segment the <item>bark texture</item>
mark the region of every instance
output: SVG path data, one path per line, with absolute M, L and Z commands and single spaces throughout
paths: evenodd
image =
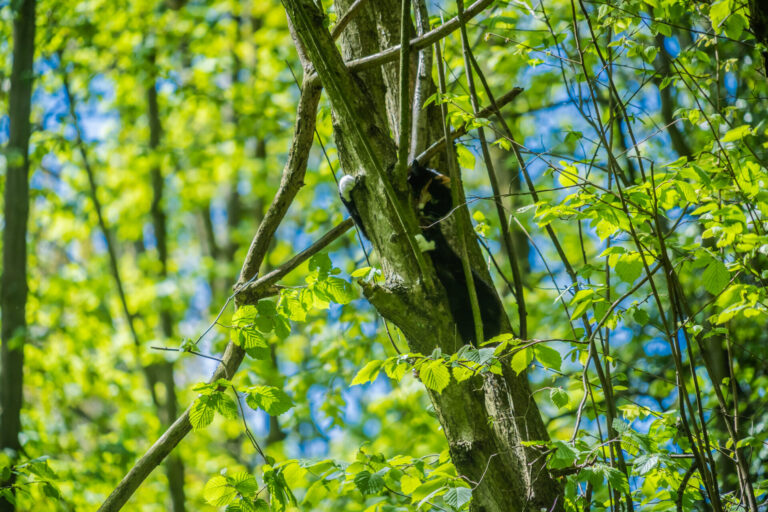
M 343 169 L 358 178 L 358 185 L 353 192 L 353 198 L 379 257 L 386 280 L 383 285 L 364 284 L 364 294 L 382 315 L 400 327 L 408 340 L 410 351 L 428 354 L 438 346 L 445 352 L 454 352 L 460 345 L 448 312 L 446 293 L 437 282 L 430 261 L 419 262 L 408 239 L 418 233 L 415 213 L 407 197 L 398 196 L 394 191 L 405 189 L 389 170 L 396 160 L 396 147 L 389 134 L 394 131 L 382 121 L 390 118 L 378 97 L 369 90 L 376 86 L 351 72 L 323 24 L 322 14 L 311 0 L 283 0 L 304 54 L 312 63 L 327 93 L 334 112 L 334 133 Z M 446 436 L 453 460 L 460 474 L 478 485 L 473 492 L 473 510 L 488 512 L 535 510 L 562 510 L 561 487 L 546 471 L 543 453 L 533 448 L 523 448 L 522 441 L 548 439 L 547 433 L 524 374 L 517 375 L 507 367 L 502 376 L 477 377 L 461 383 L 452 382 L 443 393 L 430 393 Z M 375 49 L 376 36 L 394 28 L 377 26 L 348 39 L 365 40 L 365 47 Z M 358 58 L 350 47 L 343 48 L 344 56 Z M 479 255 L 479 248 L 473 242 L 472 252 Z M 386 16 L 378 16 L 379 23 L 386 23 Z M 385 94 L 398 94 L 389 86 Z M 385 109 L 394 98 L 385 98 Z M 386 10 L 385 2 L 375 4 Z M 355 30 L 351 23 L 346 30 Z
M 13 43 L 13 58 L 9 104 L 10 129 L 7 156 L 8 162 L 4 195 L 3 268 L 0 296 L 0 307 L 2 311 L 2 346 L 0 376 L 0 407 L 2 411 L 0 430 L 0 449 L 10 449 L 16 452 L 20 451 L 21 411 L 23 396 L 24 341 L 26 336 L 27 268 L 27 247 L 26 240 L 29 209 L 29 151 L 31 96 L 32 91 L 35 29 L 35 0 L 25 0 L 20 3 L 14 22 Z M 0 511 L 13 511 L 15 506 L 0 497 Z

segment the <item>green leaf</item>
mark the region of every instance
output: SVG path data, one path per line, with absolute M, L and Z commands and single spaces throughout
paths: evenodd
M 206 501 L 213 506 L 219 507 L 227 505 L 233 501 L 237 495 L 237 491 L 228 481 L 223 475 L 215 475 L 206 484 L 203 490 L 203 496 Z
M 531 363 L 534 357 L 534 352 L 530 348 L 526 348 L 521 350 L 517 350 L 512 357 L 510 363 L 513 370 L 518 374 L 525 370 Z
M 559 387 L 550 389 L 550 398 L 555 406 L 559 408 L 562 408 L 568 405 L 569 401 L 569 396 L 567 392 L 561 387 Z
M 577 142 L 583 138 L 583 133 L 580 131 L 568 131 L 564 141 L 566 144 L 573 143 Z
M 751 134 L 751 127 L 748 125 L 742 125 L 728 131 L 722 138 L 722 142 L 731 142 L 743 139 L 745 137 Z
M 52 499 L 57 500 L 61 498 L 61 493 L 59 489 L 54 485 L 50 482 L 46 481 L 42 483 L 42 490 L 45 496 Z
M 621 256 L 616 264 L 615 269 L 621 280 L 630 284 L 634 283 L 635 280 L 639 278 L 643 270 L 643 264 L 639 254 L 635 253 L 628 254 L 625 254 Z
M 249 472 L 237 472 L 231 475 L 230 475 L 228 479 L 240 495 L 247 498 L 251 498 L 259 491 L 259 485 L 255 478 Z
M 423 483 L 420 479 L 410 475 L 406 473 L 400 480 L 401 490 L 403 494 L 409 495 Z
M 268 348 L 268 344 L 262 333 L 253 326 L 239 329 L 239 336 L 236 337 L 236 343 L 245 350 L 257 348 Z
M 558 351 L 541 343 L 538 343 L 533 347 L 536 359 L 546 368 L 560 371 L 562 361 L 562 357 Z
M 289 396 L 283 391 L 276 387 L 263 385 L 249 388 L 246 395 L 246 402 L 249 407 L 255 410 L 259 409 L 263 410 L 272 416 L 277 416 L 286 412 L 292 408 L 294 404 Z
M 283 340 L 288 337 L 291 331 L 291 325 L 289 319 L 281 314 L 274 317 L 274 326 L 275 334 Z
M 699 198 L 694 187 L 690 183 L 683 181 L 676 181 L 675 184 L 687 202 L 693 203 L 697 203 Z
M 407 363 L 400 362 L 398 358 L 391 358 L 387 360 L 383 367 L 388 377 L 394 380 L 399 382 L 403 377 L 408 367 Z
M 223 415 L 225 417 L 229 419 L 236 419 L 238 416 L 238 408 L 235 402 L 228 396 L 223 393 L 217 393 L 216 396 L 217 397 L 216 404 L 216 411 Z
M 609 221 L 605 219 L 600 219 L 596 226 L 596 232 L 600 239 L 604 240 L 615 233 L 619 230 L 619 226 L 615 225 L 614 223 Z
M 455 509 L 460 509 L 472 499 L 472 490 L 466 487 L 455 487 L 449 490 L 443 497 L 446 503 Z
M 261 323 L 260 327 L 268 331 L 272 329 L 272 321 L 267 316 L 261 317 L 257 308 L 253 306 L 243 306 L 234 313 L 232 321 L 235 331 L 233 339 L 234 343 L 246 350 L 253 357 L 260 358 L 264 355 L 265 349 L 268 349 L 268 344 L 263 335 L 257 328 L 257 324 Z M 268 325 L 263 324 L 264 319 Z M 261 306 L 266 309 L 266 306 Z
M 707 266 L 701 276 L 701 280 L 706 290 L 713 295 L 717 295 L 723 291 L 728 284 L 730 279 L 730 275 L 724 263 L 714 258 Z
M 552 443 L 555 450 L 550 459 L 549 466 L 554 469 L 563 468 L 573 466 L 578 459 L 580 453 L 575 448 L 566 442 L 557 440 Z
M 634 463 L 635 471 L 638 475 L 642 476 L 646 474 L 659 465 L 660 460 L 658 454 L 644 454 L 635 458 Z
M 574 296 L 570 303 L 572 305 L 582 301 L 594 295 L 595 292 L 596 291 L 590 288 L 585 288 L 587 289 L 582 289 L 577 292 Z
M 613 488 L 618 490 L 623 493 L 629 493 L 629 485 L 627 480 L 626 475 L 619 470 L 615 468 L 610 467 L 606 467 L 605 470 L 606 476 L 609 483 Z
M 218 394 L 211 395 L 203 395 L 198 397 L 195 401 L 190 411 L 189 420 L 194 430 L 199 430 L 211 424 L 214 418 L 218 405 Z
M 278 308 L 288 319 L 301 322 L 305 321 L 307 312 L 307 309 L 305 305 L 300 299 L 300 292 L 297 290 L 283 290 L 281 293 Z
M 585 313 L 585 311 L 589 308 L 592 303 L 592 299 L 587 299 L 578 303 L 578 304 L 571 314 L 571 320 L 575 320 Z
M 258 314 L 258 311 L 256 307 L 252 305 L 245 305 L 238 308 L 234 313 L 232 317 L 232 321 L 233 325 L 240 326 L 252 323 L 255 319 Z
M 368 471 L 361 471 L 354 476 L 354 483 L 363 495 L 374 495 L 379 493 L 382 489 L 384 485 L 384 480 L 378 473 L 371 473 Z
M 456 147 L 456 151 L 459 164 L 462 168 L 469 170 L 474 170 L 476 163 L 476 159 L 474 154 L 470 151 L 462 144 L 458 144 Z
M 277 313 L 276 303 L 271 300 L 263 299 L 258 301 L 257 306 L 258 316 L 274 317 Z
M 375 381 L 384 362 L 379 360 L 369 361 L 362 369 L 360 369 L 350 385 L 353 386 Z
M 441 393 L 446 388 L 450 382 L 450 372 L 443 360 L 436 360 L 434 361 L 429 361 L 420 367 L 419 372 L 422 381 L 428 389 Z
M 332 267 L 332 263 L 330 258 L 327 253 L 319 253 L 310 257 L 308 264 L 310 270 L 317 270 L 318 275 L 326 275 L 330 272 Z
M 637 324 L 642 325 L 646 325 L 651 320 L 648 314 L 645 310 L 637 308 L 635 309 L 633 314 L 633 318 Z
M 579 178 L 578 169 L 574 166 L 564 161 L 559 162 L 563 168 L 558 174 L 558 180 L 561 186 L 566 187 L 570 187 L 579 184 Z
M 357 269 L 350 274 L 351 277 L 356 278 L 360 278 L 364 277 L 368 275 L 372 268 L 373 267 L 367 266 L 366 267 L 362 267 L 358 269 Z
M 418 501 L 421 502 L 417 507 L 417 511 L 422 503 L 438 492 L 445 488 L 446 480 L 445 478 L 434 478 L 418 486 L 412 493 L 412 502 L 414 503 Z
M 321 289 L 332 301 L 338 304 L 346 304 L 357 298 L 356 290 L 350 283 L 343 279 L 336 277 L 329 277 L 325 280 L 317 283 L 317 287 Z
M 710 20 L 715 33 L 719 33 L 718 29 L 720 25 L 731 13 L 731 0 L 719 0 L 711 4 L 709 12 Z

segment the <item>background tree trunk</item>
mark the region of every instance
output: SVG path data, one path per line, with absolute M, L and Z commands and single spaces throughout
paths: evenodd
M 20 4 L 14 23 L 13 48 L 13 61 L 9 102 L 10 133 L 7 156 L 8 162 L 4 198 L 3 267 L 0 300 L 2 311 L 2 364 L 0 379 L 0 406 L 2 410 L 2 423 L 0 427 L 0 449 L 20 450 L 19 434 L 21 430 L 20 412 L 23 398 L 24 341 L 26 336 L 27 268 L 27 225 L 29 210 L 29 160 L 28 149 L 30 133 L 30 119 L 35 30 L 35 0 L 24 0 Z M 0 511 L 14 510 L 14 506 L 0 497 Z
M 151 178 L 153 194 L 151 213 L 160 267 L 159 281 L 168 280 L 168 251 L 167 216 L 163 207 L 163 196 L 165 181 L 159 163 L 151 169 Z M 149 370 L 153 372 L 157 383 L 161 383 L 164 389 L 164 400 L 160 414 L 165 425 L 170 426 L 177 417 L 178 411 L 173 362 L 163 361 L 153 365 Z M 147 91 L 148 114 L 150 131 L 149 140 L 149 150 L 158 151 L 162 134 L 162 127 L 160 119 L 156 81 L 155 56 L 151 49 L 149 66 L 150 78 Z M 185 512 L 184 465 L 178 453 L 171 453 L 165 463 L 166 473 L 173 512 Z M 174 335 L 172 312 L 166 302 L 168 298 L 162 296 L 160 310 L 161 333 L 166 340 L 171 340 Z

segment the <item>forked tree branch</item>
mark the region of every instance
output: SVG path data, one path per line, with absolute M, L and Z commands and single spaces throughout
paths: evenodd
M 184 412 L 137 462 L 101 506 L 100 512 L 111 512 L 120 510 L 130 497 L 144 480 L 165 458 L 192 429 L 189 419 L 191 406 Z M 351 219 L 347 219 L 330 230 L 312 245 L 289 260 L 279 267 L 248 286 L 250 297 L 257 297 L 263 294 L 269 294 L 272 286 L 284 276 L 315 254 L 321 251 L 351 228 L 353 223 Z M 221 362 L 208 382 L 213 382 L 221 378 L 231 379 L 234 375 L 243 359 L 244 354 L 241 348 L 229 342 Z

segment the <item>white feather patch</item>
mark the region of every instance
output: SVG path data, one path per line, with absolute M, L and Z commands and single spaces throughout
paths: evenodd
M 355 178 L 349 175 L 345 175 L 340 179 L 339 184 L 339 192 L 342 198 L 346 201 L 351 201 L 351 192 L 354 188 L 356 184 Z

